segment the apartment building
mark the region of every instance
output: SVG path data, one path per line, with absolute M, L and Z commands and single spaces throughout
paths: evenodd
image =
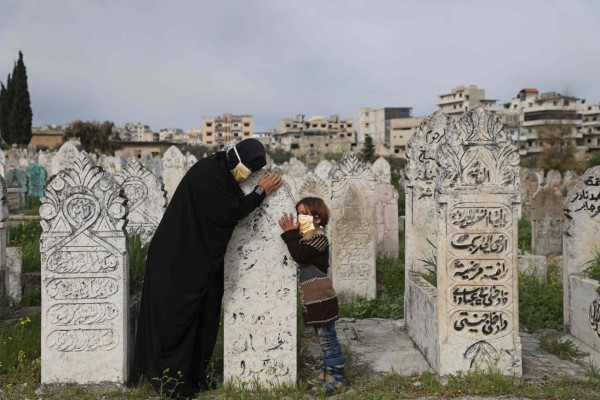
M 591 151 L 596 151 L 600 150 L 600 104 L 584 105 L 580 109 L 581 118 L 582 122 L 581 131 L 583 141 L 583 145 Z
M 188 139 L 187 133 L 186 135 L 183 130 L 178 128 L 164 128 L 159 131 L 158 135 L 159 141 L 167 141 L 179 143 L 186 143 Z
M 137 123 L 127 123 L 122 127 L 114 127 L 115 134 L 118 134 L 119 138 L 123 141 L 144 142 L 149 142 L 153 141 L 158 140 L 155 136 L 149 125 L 142 124 L 141 121 Z
M 479 88 L 475 85 L 463 85 L 454 88 L 448 93 L 442 94 L 438 96 L 439 98 L 437 104 L 441 111 L 442 111 L 446 114 L 455 118 L 460 117 L 463 113 L 476 106 L 482 107 L 493 112 L 496 100 L 485 99 L 485 90 Z
M 319 152 L 325 153 L 328 152 L 346 152 L 351 150 L 355 144 L 354 120 L 350 118 L 342 119 L 337 115 L 332 115 L 328 118 L 321 116 L 316 116 L 306 119 L 304 114 L 299 114 L 292 118 L 283 118 L 279 120 L 277 131 L 272 133 L 270 140 L 274 147 L 278 147 L 291 152 L 298 157 L 303 156 L 311 149 L 315 149 Z
M 414 134 L 417 126 L 424 120 L 424 118 L 418 117 L 412 117 L 410 118 L 399 118 L 390 120 L 391 139 L 390 140 L 391 148 L 393 152 L 392 154 L 397 157 L 406 158 L 405 152 L 407 143 Z
M 235 115 L 226 113 L 221 116 L 213 117 L 203 117 L 202 136 L 202 141 L 205 146 L 217 146 L 221 147 L 226 144 L 234 140 L 238 141 L 253 137 L 253 117 L 249 115 Z

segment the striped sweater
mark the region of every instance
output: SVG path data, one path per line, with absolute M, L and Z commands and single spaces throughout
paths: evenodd
M 297 229 L 285 232 L 281 235 L 287 246 L 291 257 L 300 265 L 298 277 L 298 292 L 303 312 L 304 321 L 306 325 L 318 327 L 330 324 L 338 319 L 338 300 L 331 280 L 327 275 L 329 264 L 329 248 L 327 236 L 323 229 L 317 228 L 302 236 Z

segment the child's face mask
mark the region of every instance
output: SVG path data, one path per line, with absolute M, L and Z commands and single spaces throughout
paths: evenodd
M 298 217 L 299 230 L 302 235 L 304 235 L 311 231 L 311 230 L 315 229 L 313 223 L 313 216 L 299 214 Z
M 252 171 L 249 169 L 243 164 L 235 146 L 233 148 L 236 155 L 238 159 L 238 163 L 235 168 L 231 171 L 233 175 L 235 180 L 239 183 L 241 183 L 247 180 L 250 175 L 251 175 Z

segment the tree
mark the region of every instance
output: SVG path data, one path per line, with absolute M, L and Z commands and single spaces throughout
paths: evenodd
M 95 121 L 87 122 L 79 120 L 76 120 L 69 125 L 65 131 L 65 139 L 77 138 L 80 140 L 83 150 L 89 153 L 112 154 L 115 150 L 119 148 L 118 144 L 110 140 L 110 138 L 113 132 L 114 124 L 115 123 L 107 121 L 100 123 Z
M 547 124 L 541 128 L 538 135 L 544 148 L 538 159 L 538 167 L 547 170 L 555 169 L 563 173 L 568 170 L 574 171 L 579 173 L 583 172 L 584 167 L 580 161 L 576 158 L 576 148 L 569 139 L 571 135 L 572 124 L 566 123 Z
M 589 155 L 587 168 L 592 168 L 592 167 L 600 165 L 600 152 L 597 151 Z
M 2 87 L 0 89 L 0 132 L 5 142 L 10 144 L 9 139 L 9 120 L 10 110 L 13 100 L 12 94 L 14 91 L 13 89 L 11 76 L 9 73 L 6 82 L 6 88 L 2 83 Z
M 31 141 L 32 131 L 32 119 L 33 115 L 31 107 L 30 97 L 28 89 L 27 74 L 22 52 L 19 52 L 19 58 L 13 70 L 13 77 L 11 84 L 14 89 L 12 102 L 8 119 L 10 120 L 8 126 L 9 132 L 10 144 L 17 144 L 25 146 Z
M 371 163 L 375 161 L 377 157 L 375 149 L 375 146 L 371 137 L 370 136 L 366 136 L 364 145 L 359 154 L 358 157 L 361 161 L 366 162 L 371 162 Z

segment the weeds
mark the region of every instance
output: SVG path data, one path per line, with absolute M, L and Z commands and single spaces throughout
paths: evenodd
M 585 357 L 589 356 L 589 353 L 583 352 L 569 339 L 562 341 L 558 338 L 552 337 L 549 335 L 544 335 L 539 338 L 540 347 L 548 352 L 556 355 L 561 359 L 570 361 L 575 362 Z
M 433 249 L 427 254 L 425 258 L 418 260 L 424 263 L 424 267 L 427 272 L 417 272 L 417 275 L 419 275 L 433 286 L 437 288 L 437 246 L 433 243 L 427 237 L 427 241 Z
M 524 218 L 518 221 L 518 247 L 520 252 L 531 252 L 532 234 L 532 229 L 531 222 Z
M 141 292 L 142 288 L 145 271 L 146 261 L 149 244 L 142 245 L 140 235 L 134 234 L 129 239 L 129 251 L 130 273 L 130 293 L 135 294 Z
M 24 272 L 40 272 L 41 268 L 41 258 L 40 254 L 39 241 L 42 231 L 41 224 L 37 221 L 25 221 L 16 226 L 11 226 L 9 232 L 9 241 L 8 246 L 13 247 L 21 247 L 23 256 L 23 268 Z
M 584 273 L 590 278 L 600 282 L 600 251 L 596 251 L 595 254 L 594 258 L 592 260 L 588 261 L 589 266 L 584 270 Z M 600 285 L 596 290 L 599 295 L 600 293 Z
M 5 374 L 12 371 L 23 371 L 27 363 L 38 358 L 40 354 L 41 316 L 37 316 L 20 318 L 19 322 L 4 326 L 0 325 L 0 374 Z
M 339 313 L 340 317 L 353 318 L 381 318 L 398 319 L 403 318 L 404 305 L 403 302 L 403 296 L 393 296 L 384 292 L 381 296 L 370 300 L 360 297 L 350 299 L 340 296 Z
M 530 273 L 521 273 L 519 277 L 519 315 L 520 323 L 530 332 L 540 329 L 563 329 L 563 284 L 555 276 L 549 275 L 547 279 L 540 278 Z

